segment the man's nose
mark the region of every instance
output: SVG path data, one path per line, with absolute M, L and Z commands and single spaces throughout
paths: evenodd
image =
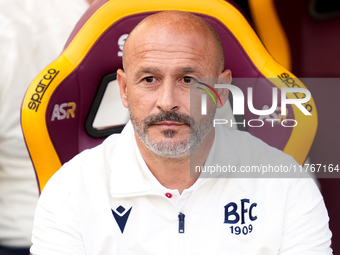
M 160 88 L 157 101 L 157 105 L 158 109 L 167 112 L 167 111 L 171 111 L 178 110 L 180 105 L 180 101 L 179 88 L 177 88 L 176 83 L 175 81 L 164 81 Z

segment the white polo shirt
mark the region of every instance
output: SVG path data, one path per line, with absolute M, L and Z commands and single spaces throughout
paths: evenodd
M 130 122 L 121 134 L 110 136 L 103 144 L 93 149 L 85 151 L 63 166 L 51 179 L 45 187 L 38 204 L 34 224 L 32 254 L 92 254 L 234 254 L 278 254 L 282 255 L 295 254 L 332 254 L 330 243 L 331 234 L 328 225 L 328 217 L 322 197 L 312 179 L 282 178 L 201 178 L 191 187 L 179 195 L 178 191 L 165 188 L 155 178 L 147 168 L 135 146 L 134 132 Z M 273 148 L 269 147 L 257 139 L 243 132 L 218 129 L 212 151 L 207 161 L 213 163 L 216 156 L 220 157 L 219 153 L 226 152 L 221 163 L 227 164 L 231 162 L 238 165 L 252 164 L 297 164 L 291 157 Z M 249 154 L 256 147 L 256 152 Z

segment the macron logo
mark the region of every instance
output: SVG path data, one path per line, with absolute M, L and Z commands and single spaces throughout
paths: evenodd
M 120 206 L 116 208 L 116 211 L 115 211 L 111 209 L 113 215 L 120 229 L 122 234 L 123 234 L 125 227 L 127 221 L 129 216 L 132 209 L 132 206 L 127 212 L 126 209 L 122 206 Z

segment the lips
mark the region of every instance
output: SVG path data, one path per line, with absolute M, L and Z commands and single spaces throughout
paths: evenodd
M 149 116 L 144 120 L 145 128 L 146 129 L 152 125 L 156 125 L 165 127 L 169 128 L 173 127 L 174 128 L 182 125 L 186 125 L 190 127 L 190 116 L 185 114 L 182 114 L 175 111 L 165 112 L 163 111 L 157 114 L 153 114 Z
M 155 124 L 156 125 L 171 127 L 174 127 L 183 125 L 185 124 L 177 122 L 171 121 L 162 121 Z

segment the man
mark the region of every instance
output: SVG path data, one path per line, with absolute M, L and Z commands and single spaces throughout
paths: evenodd
M 35 173 L 23 138 L 20 122 L 20 111 L 22 100 L 30 82 L 38 72 L 60 54 L 67 38 L 78 20 L 88 7 L 91 1 L 79 0 L 49 0 L 45 1 L 29 0 L 0 0 L 0 124 L 0 248 L 0 255 L 28 255 L 31 244 L 31 236 L 34 214 L 39 195 L 39 190 L 37 186 Z
M 130 109 L 131 120 L 120 135 L 112 135 L 100 146 L 82 153 L 66 164 L 54 175 L 44 189 L 37 208 L 31 254 L 278 254 L 331 254 L 327 212 L 319 192 L 311 179 L 278 179 L 200 178 L 200 173 L 193 171 L 190 177 L 191 165 L 209 165 L 217 160 L 234 165 L 267 163 L 276 164 L 298 164 L 289 156 L 268 146 L 246 133 L 213 128 L 211 123 L 216 109 L 212 101 L 208 104 L 209 113 L 205 117 L 195 111 L 200 101 L 190 95 L 192 82 L 207 78 L 217 78 L 231 81 L 231 71 L 224 69 L 223 49 L 217 35 L 209 25 L 195 15 L 177 11 L 169 11 L 152 15 L 141 22 L 130 34 L 125 44 L 123 61 L 124 71 L 119 70 L 117 74 L 123 104 Z M 227 99 L 227 92 L 220 90 L 222 105 Z

